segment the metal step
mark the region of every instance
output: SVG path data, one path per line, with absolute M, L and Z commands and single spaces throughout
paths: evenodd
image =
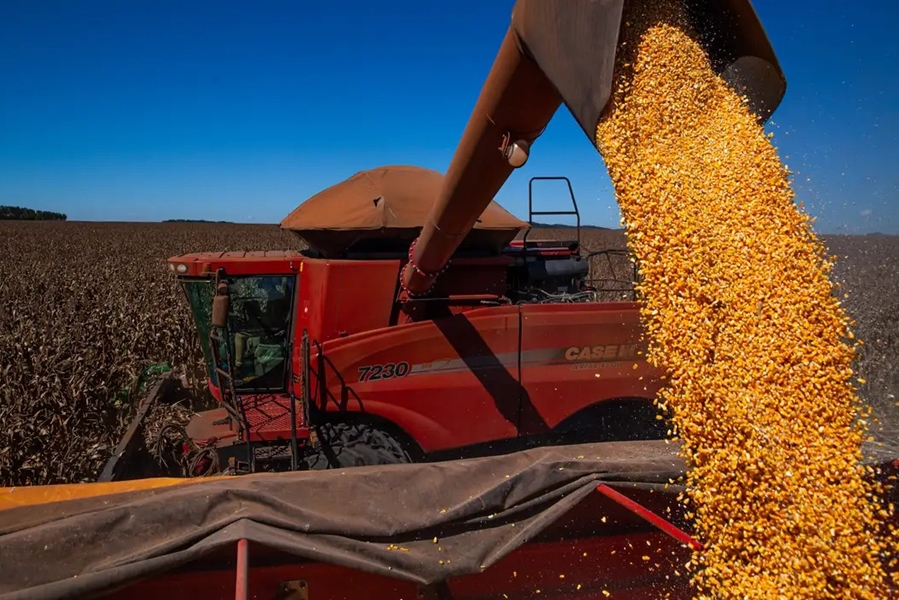
M 290 440 L 285 440 L 283 444 L 276 444 L 261 446 L 255 446 L 253 450 L 254 458 L 255 462 L 282 461 L 291 461 L 291 451 Z

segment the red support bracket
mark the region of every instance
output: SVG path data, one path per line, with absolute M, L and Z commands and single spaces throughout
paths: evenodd
M 237 563 L 235 589 L 235 596 L 236 600 L 247 600 L 248 596 L 248 541 L 245 539 L 239 539 L 237 546 Z
M 695 550 L 702 550 L 702 545 L 697 540 L 667 520 L 605 484 L 598 484 L 597 491 L 650 523 L 668 535 L 680 542 L 688 545 Z

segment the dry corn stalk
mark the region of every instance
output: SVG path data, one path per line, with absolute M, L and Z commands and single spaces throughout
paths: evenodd
M 896 542 L 872 537 L 880 526 L 875 485 L 867 481 L 860 459 L 865 432 L 853 380 L 854 349 L 848 320 L 833 292 L 829 275 L 832 264 L 812 231 L 809 218 L 795 206 L 787 168 L 742 99 L 714 74 L 701 47 L 691 37 L 678 1 L 649 0 L 625 15 L 613 100 L 597 128 L 596 143 L 607 164 L 627 228 L 629 245 L 642 266 L 643 314 L 650 340 L 650 360 L 670 372 L 670 384 L 658 400 L 672 411 L 690 468 L 687 499 L 706 549 L 691 562 L 697 593 L 704 598 L 885 598 L 887 578 L 882 560 Z
M 71 483 L 94 480 L 133 416 L 134 402 L 122 404 L 119 392 L 132 385 L 135 375 L 152 363 L 167 362 L 189 374 L 193 382 L 201 382 L 205 373 L 196 330 L 182 292 L 166 266 L 165 259 L 176 254 L 214 249 L 233 250 L 280 248 L 294 241 L 275 226 L 166 223 L 0 222 L 0 486 Z

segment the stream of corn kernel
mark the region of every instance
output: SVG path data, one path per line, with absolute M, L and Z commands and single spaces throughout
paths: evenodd
M 596 143 L 612 178 L 633 255 L 642 267 L 641 308 L 650 343 L 650 361 L 668 371 L 669 383 L 658 401 L 671 412 L 689 467 L 685 500 L 705 551 L 694 555 L 689 568 L 698 598 L 853 598 L 879 600 L 888 597 L 884 556 L 895 556 L 896 541 L 883 533 L 876 486 L 868 481 L 860 461 L 865 430 L 852 373 L 856 342 L 829 277 L 831 264 L 812 229 L 810 219 L 794 203 L 788 172 L 766 133 L 737 94 L 715 75 L 702 48 L 693 40 L 676 0 L 650 0 L 625 13 L 611 104 L 597 127 Z

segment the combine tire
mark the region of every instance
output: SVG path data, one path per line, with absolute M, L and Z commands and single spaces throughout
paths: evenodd
M 318 428 L 320 447 L 319 451 L 306 456 L 305 461 L 309 470 L 320 470 L 386 464 L 398 464 L 412 462 L 410 456 L 396 439 L 386 432 L 364 423 L 351 424 L 345 423 L 326 423 Z

